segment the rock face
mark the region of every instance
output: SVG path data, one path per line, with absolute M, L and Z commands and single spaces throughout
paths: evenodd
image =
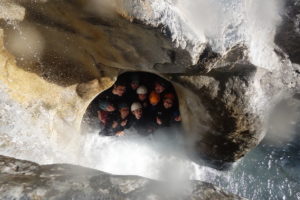
M 117 0 L 110 4 L 101 1 L 100 5 L 93 1 L 31 1 L 26 1 L 2 1 L 0 9 L 6 12 L 0 15 L 3 43 L 1 43 L 1 74 L 0 79 L 9 89 L 12 96 L 26 106 L 31 104 L 38 99 L 44 107 L 56 114 L 53 118 L 61 118 L 63 123 L 78 128 L 85 109 L 97 94 L 110 86 L 119 73 L 132 70 L 152 72 L 165 77 L 173 82 L 179 96 L 181 112 L 185 129 L 186 146 L 196 156 L 195 160 L 203 158 L 220 167 L 227 163 L 231 163 L 240 158 L 259 143 L 265 134 L 264 125 L 266 114 L 280 98 L 288 97 L 300 92 L 300 71 L 298 63 L 298 42 L 287 42 L 287 38 L 292 37 L 294 41 L 298 41 L 298 24 L 299 1 L 289 1 L 286 10 L 286 18 L 276 37 L 278 47 L 273 48 L 281 64 L 277 69 L 271 71 L 251 63 L 247 45 L 242 42 L 222 54 L 213 51 L 211 45 L 205 40 L 198 40 L 176 11 L 171 8 L 171 1 L 161 1 L 157 0 L 147 1 L 137 0 L 133 1 Z M 64 131 L 55 130 L 60 136 L 64 135 Z M 25 80 L 30 85 L 24 85 Z M 44 93 L 50 88 L 49 93 Z
M 299 46 L 300 40 L 300 1 L 296 0 L 290 0 L 286 1 L 286 8 L 283 17 L 284 22 L 278 29 L 275 41 L 289 56 L 290 60 L 294 63 L 300 64 L 300 56 L 299 58 L 300 52 Z
M 0 198 L 4 200 L 15 199 L 47 199 L 51 200 L 70 199 L 78 200 L 95 199 L 116 199 L 120 200 L 125 199 L 129 200 L 148 199 L 158 200 L 177 199 L 206 200 L 231 199 L 244 199 L 237 196 L 224 192 L 210 184 L 197 181 L 192 181 L 184 183 L 180 183 L 179 185 L 151 180 L 134 176 L 121 176 L 113 175 L 90 169 L 72 165 L 65 164 L 47 165 L 41 166 L 32 162 L 14 159 L 8 157 L 0 156 Z
M 220 62 L 225 64 L 213 69 L 204 75 L 200 74 L 196 76 L 185 76 L 185 75 L 174 77 L 175 80 L 193 91 L 201 100 L 202 105 L 208 113 L 209 117 L 203 112 L 196 109 L 191 109 L 189 113 L 194 113 L 193 118 L 198 118 L 198 121 L 190 119 L 190 126 L 194 128 L 189 130 L 195 134 L 191 137 L 194 141 L 198 141 L 195 148 L 198 148 L 198 152 L 205 152 L 205 157 L 209 160 L 213 158 L 212 164 L 219 166 L 223 163 L 230 163 L 244 156 L 247 151 L 256 146 L 264 135 L 264 123 L 267 117 L 268 111 L 275 105 L 277 101 L 283 98 L 288 98 L 293 94 L 299 92 L 300 82 L 298 71 L 300 66 L 289 64 L 278 72 L 272 72 L 257 67 L 247 61 L 247 52 L 244 48 L 240 47 L 232 50 L 234 56 L 240 58 L 226 62 L 227 58 Z M 229 51 L 227 55 L 232 54 Z M 201 126 L 206 123 L 206 126 Z

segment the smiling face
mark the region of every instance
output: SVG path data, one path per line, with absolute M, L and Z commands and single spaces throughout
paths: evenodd
M 154 88 L 154 89 L 157 94 L 161 94 L 165 89 L 165 87 L 160 84 L 161 83 L 156 82 Z
M 129 114 L 129 109 L 130 108 L 127 107 L 119 109 L 120 113 L 122 119 L 125 119 Z
M 117 85 L 119 86 L 114 86 L 113 90 L 112 91 L 113 94 L 119 96 L 123 96 L 123 95 L 126 91 L 126 87 L 122 85 Z
M 137 81 L 131 81 L 130 85 L 133 90 L 136 90 L 139 86 L 139 82 Z
M 173 100 L 166 98 L 168 99 L 164 99 L 163 102 L 163 104 L 164 108 L 168 109 L 172 107 L 173 105 Z
M 147 96 L 147 94 L 138 94 L 138 98 L 141 102 L 142 101 L 146 100 Z
M 106 109 L 106 111 L 111 112 L 115 111 L 115 107 L 112 105 L 108 105 Z
M 141 108 L 137 109 L 133 111 L 132 112 L 132 113 L 135 117 L 137 119 L 141 119 L 143 112 Z

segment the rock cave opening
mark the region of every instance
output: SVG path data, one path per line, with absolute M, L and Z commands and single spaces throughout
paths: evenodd
M 117 136 L 129 134 L 136 134 L 146 136 L 160 132 L 172 135 L 174 132 L 181 133 L 182 129 L 181 115 L 179 109 L 179 100 L 175 89 L 171 82 L 153 73 L 137 71 L 139 72 L 125 72 L 119 75 L 112 86 L 98 94 L 91 102 L 87 108 L 82 120 L 81 129 L 81 133 L 97 133 L 103 136 Z

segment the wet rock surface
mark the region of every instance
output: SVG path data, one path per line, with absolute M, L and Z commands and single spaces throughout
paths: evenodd
M 222 168 L 226 168 L 227 163 L 232 163 L 245 155 L 248 151 L 256 146 L 264 136 L 264 122 L 270 109 L 275 105 L 278 99 L 287 98 L 291 97 L 294 93 L 299 93 L 300 85 L 300 77 L 298 73 L 299 65 L 288 63 L 278 71 L 269 71 L 258 67 L 249 62 L 247 51 L 243 46 L 234 48 L 215 63 L 215 67 L 211 69 L 208 73 L 202 74 L 201 73 L 196 76 L 187 75 L 173 76 L 174 80 L 190 90 L 200 98 L 199 102 L 205 109 L 209 116 L 200 109 L 190 109 L 190 113 L 193 113 L 200 120 L 196 123 L 192 120 L 186 122 L 191 128 L 190 136 L 196 142 L 195 147 L 198 151 L 200 156 L 215 166 Z
M 72 199 L 77 200 L 96 199 L 115 199 L 120 200 L 125 199 L 129 200 L 148 199 L 159 200 L 176 199 L 180 200 L 184 199 L 197 200 L 244 199 L 228 193 L 210 184 L 198 181 L 187 181 L 179 184 L 162 182 L 135 176 L 122 176 L 112 175 L 98 171 L 73 165 L 64 164 L 46 165 L 39 165 L 35 163 L 27 161 L 19 160 L 10 157 L 0 156 L 0 198 L 4 200 L 15 199 L 50 199 L 55 200 Z
M 1 50 L 3 69 L 8 67 L 7 63 L 11 62 L 14 67 L 35 74 L 46 82 L 43 90 L 30 87 L 36 94 L 32 99 L 38 99 L 43 103 L 54 110 L 58 107 L 70 110 L 69 116 L 76 116 L 76 120 L 70 122 L 68 126 L 74 126 L 83 115 L 83 111 L 97 94 L 111 85 L 112 81 L 97 81 L 106 78 L 115 78 L 121 72 L 134 70 L 152 72 L 163 76 L 173 82 L 181 104 L 180 109 L 186 131 L 187 146 L 196 154 L 195 161 L 199 160 L 199 156 L 220 167 L 227 163 L 231 163 L 239 159 L 259 143 L 264 136 L 264 126 L 265 114 L 276 103 L 277 99 L 288 97 L 300 92 L 300 74 L 298 54 L 299 19 L 299 1 L 289 1 L 286 5 L 284 22 L 278 30 L 276 42 L 281 49 L 274 49 L 281 61 L 282 67 L 272 71 L 250 63 L 248 46 L 241 44 L 237 45 L 229 49 L 222 55 L 213 51 L 208 43 L 204 41 L 191 40 L 195 35 L 188 31 L 188 27 L 175 12 L 168 8 L 167 1 L 163 1 L 161 7 L 166 9 L 156 10 L 151 6 L 151 1 L 147 2 L 139 0 L 133 1 L 118 1 L 121 7 L 110 12 L 94 9 L 85 1 L 31 1 L 3 1 L 0 8 L 7 12 L 1 15 L 0 34 L 3 39 Z M 20 93 L 19 85 L 23 85 L 24 80 L 35 80 L 28 78 L 22 77 L 17 81 L 11 81 L 16 72 L 7 70 L 0 77 L 14 93 Z M 47 87 L 52 88 L 52 84 L 62 87 L 58 95 L 61 99 L 51 102 L 45 93 Z M 74 86 L 71 90 L 79 103 L 75 104 L 66 101 L 63 90 L 70 86 Z M 74 112 L 78 107 L 84 108 L 80 111 Z M 63 121 L 71 121 L 64 118 L 62 114 Z M 14 47 L 16 43 L 21 49 Z
M 110 11 L 104 15 L 100 13 L 102 4 L 100 6 L 99 10 L 91 11 L 90 5 L 81 1 L 75 1 L 71 3 L 67 1 L 58 1 L 39 2 L 26 1 L 23 3 L 16 1 L 16 5 L 20 5 L 26 10 L 26 14 L 23 20 L 17 24 L 7 24 L 3 27 L 6 47 L 12 53 L 17 56 L 18 65 L 28 71 L 36 73 L 47 80 L 64 86 L 87 81 L 104 76 L 115 76 L 122 70 L 143 70 L 161 72 L 186 72 L 186 66 L 193 65 L 192 56 L 189 49 L 184 49 L 174 44 L 170 38 L 160 31 L 163 26 L 157 22 L 156 27 L 146 26 L 147 21 L 142 21 L 136 18 L 131 19 L 131 16 L 122 16 L 120 11 Z M 22 41 L 23 36 L 32 44 L 24 47 L 24 52 L 31 52 L 33 55 L 26 55 L 13 45 L 14 42 Z M 138 5 L 141 6 L 139 1 Z
M 300 1 L 298 0 L 289 0 L 285 1 L 285 9 L 283 13 L 283 23 L 278 27 L 277 34 L 276 36 L 275 41 L 279 47 L 283 49 L 288 55 L 293 63 L 300 63 Z

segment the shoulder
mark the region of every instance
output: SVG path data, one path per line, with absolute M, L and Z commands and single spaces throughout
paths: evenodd
M 106 98 L 110 96 L 112 93 L 111 89 L 108 89 L 104 91 L 97 96 L 98 99 L 101 100 Z

